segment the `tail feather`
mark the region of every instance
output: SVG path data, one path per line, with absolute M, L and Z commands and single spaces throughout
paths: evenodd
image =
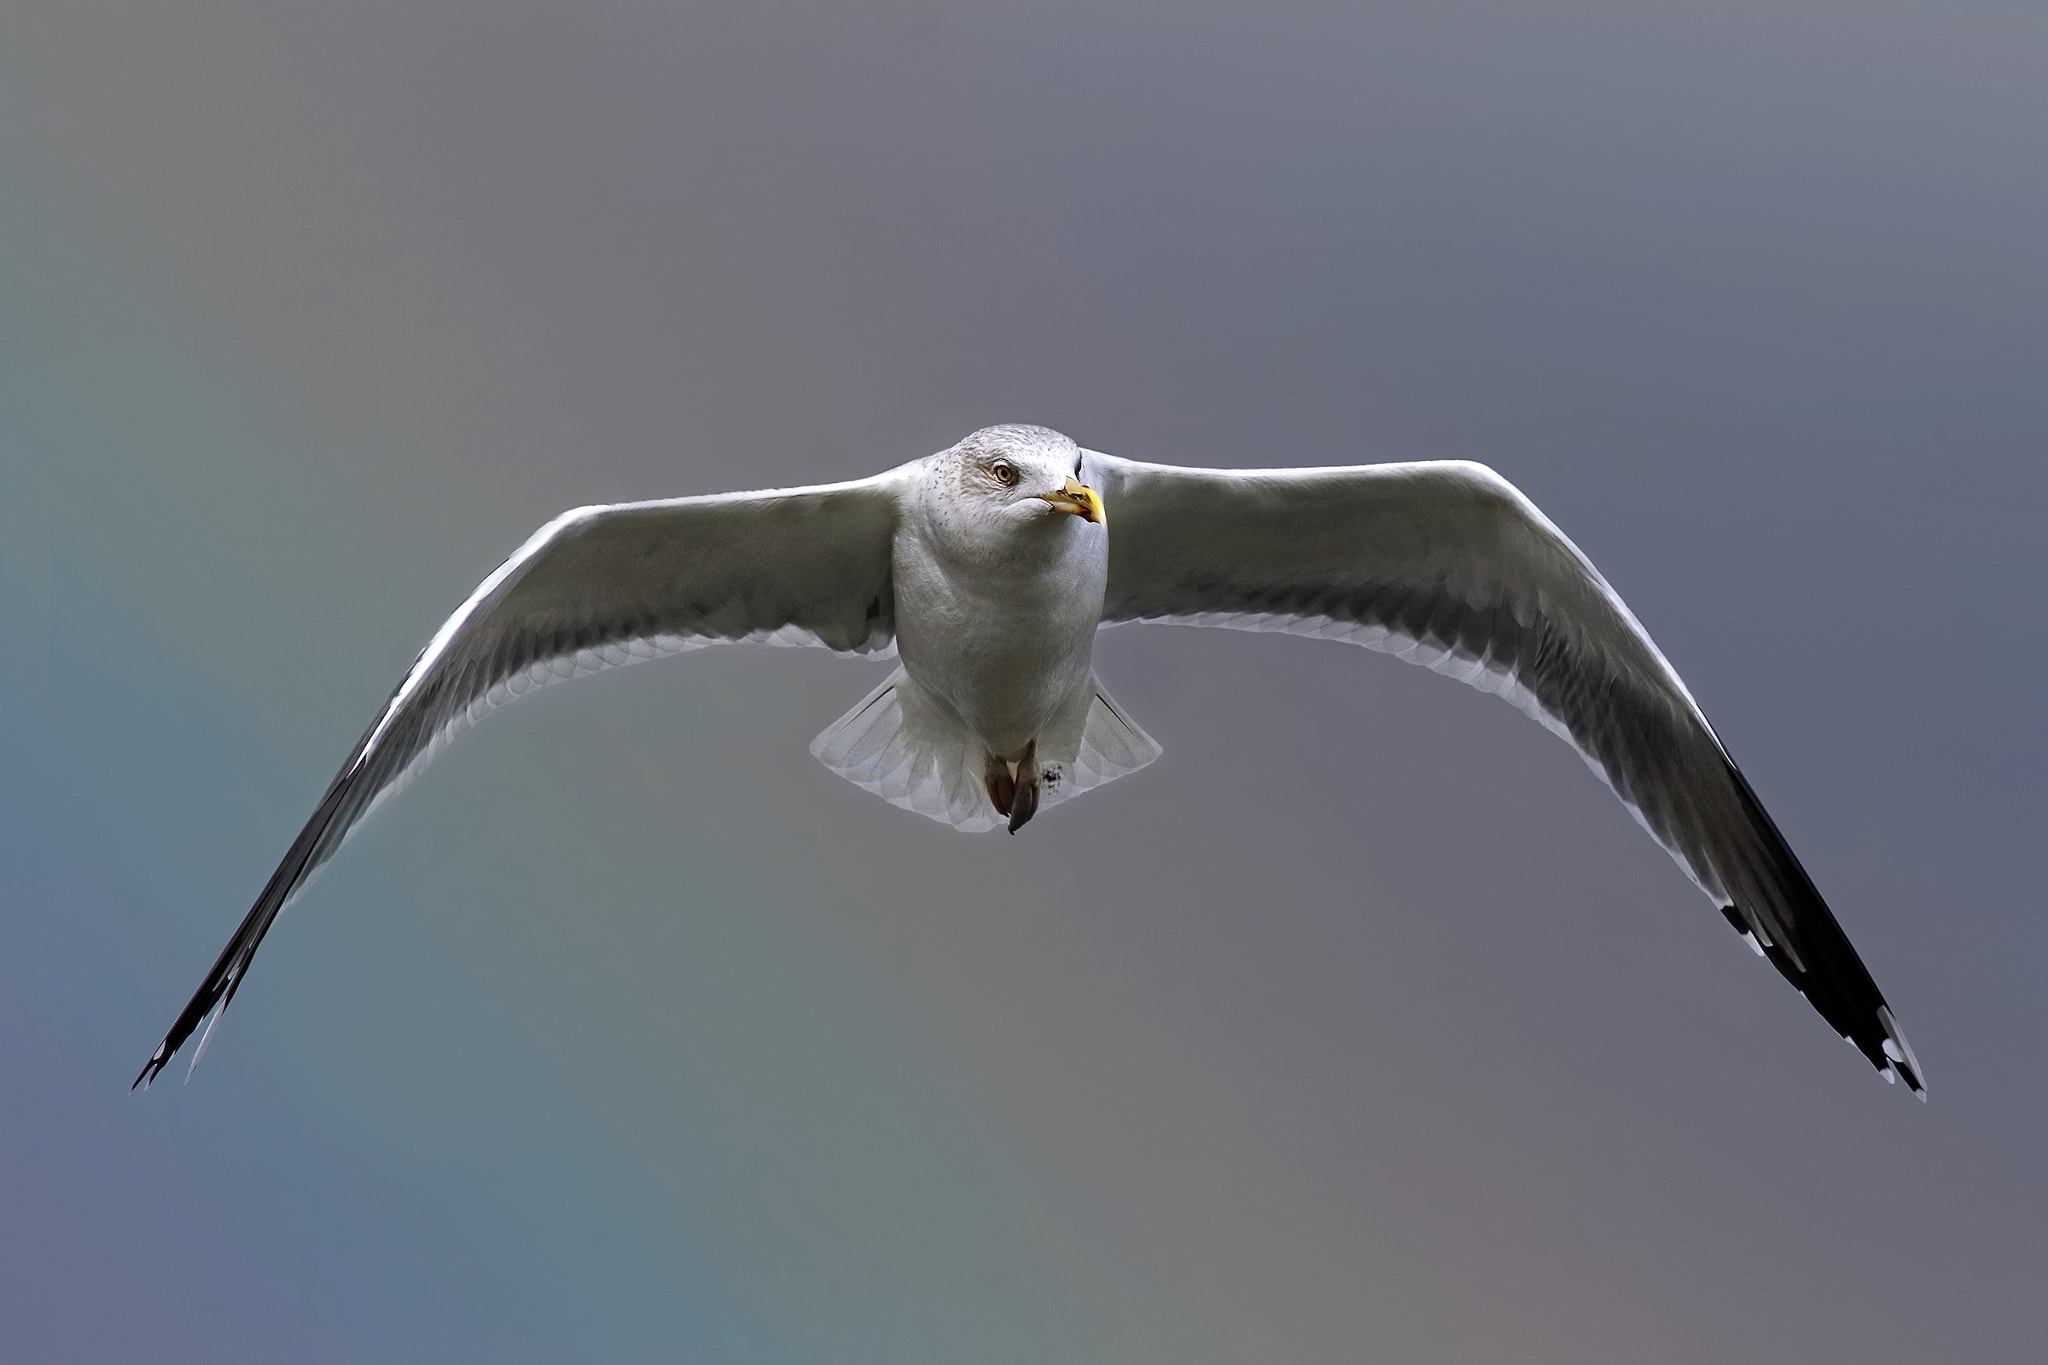
M 982 791 L 980 776 L 982 758 L 979 744 L 967 730 L 933 703 L 900 666 L 884 683 L 817 736 L 810 747 L 812 754 L 831 770 L 894 804 L 970 832 L 992 829 L 999 821 Z M 971 766 L 972 782 L 961 780 Z
M 984 780 L 987 757 L 983 744 L 946 707 L 934 702 L 900 666 L 887 680 L 815 738 L 810 752 L 833 772 L 899 806 L 967 832 L 986 831 L 1005 823 L 990 803 Z M 1048 723 L 1035 748 L 1043 778 L 1039 806 L 1051 805 L 1143 767 L 1158 757 L 1161 747 L 1121 712 L 1092 677 Z
M 1038 743 L 1039 760 L 1044 776 L 1040 806 L 1055 804 L 1145 767 L 1161 755 L 1160 745 L 1124 715 L 1092 675 L 1072 706 L 1050 724 Z

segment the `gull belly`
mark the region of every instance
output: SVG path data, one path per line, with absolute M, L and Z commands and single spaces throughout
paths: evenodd
M 893 555 L 898 653 L 905 671 L 931 698 L 942 704 L 998 758 L 1016 761 L 1058 712 L 1090 684 L 1092 644 L 1101 618 L 1107 571 L 1106 529 L 1053 509 L 1032 507 L 1024 516 L 982 535 L 967 537 L 941 509 L 917 509 L 899 533 Z

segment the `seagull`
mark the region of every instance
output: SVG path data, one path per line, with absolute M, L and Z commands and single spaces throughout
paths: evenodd
M 1592 563 L 1513 485 L 1480 463 L 1440 461 L 1294 469 L 1218 470 L 1135 462 L 1087 449 L 1043 426 L 999 425 L 875 477 L 848 483 L 574 508 L 546 524 L 484 581 L 434 635 L 374 719 L 134 1085 L 148 1084 L 203 1024 L 187 1080 L 273 922 L 363 819 L 490 709 L 545 684 L 722 642 L 820 646 L 845 656 L 898 657 L 897 669 L 810 745 L 826 768 L 897 805 L 968 832 L 1021 828 L 1042 810 L 1150 764 L 1161 749 L 1108 695 L 1090 666 L 1097 629 L 1126 621 L 1206 626 L 1342 640 L 1413 662 L 1507 699 L 1571 745 L 1728 920 L 1876 1069 L 1925 1098 L 1923 1074 L 1888 1004 L 1812 881 L 1671 665 Z

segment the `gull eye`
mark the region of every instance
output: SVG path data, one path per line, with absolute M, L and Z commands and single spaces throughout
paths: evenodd
M 1019 478 L 1016 469 L 1007 460 L 996 460 L 991 467 L 991 472 L 994 478 L 1005 487 L 1014 486 Z

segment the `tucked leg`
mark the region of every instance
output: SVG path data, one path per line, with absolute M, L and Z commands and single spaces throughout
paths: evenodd
M 1035 758 L 1035 741 L 1028 746 L 1017 765 L 1012 798 L 1008 812 L 1009 819 L 1008 830 L 1013 834 L 1035 814 L 1039 801 L 1041 777 Z
M 1008 763 L 991 752 L 987 757 L 985 772 L 985 782 L 989 798 L 997 813 L 1006 817 L 1012 814 L 1017 785 Z

